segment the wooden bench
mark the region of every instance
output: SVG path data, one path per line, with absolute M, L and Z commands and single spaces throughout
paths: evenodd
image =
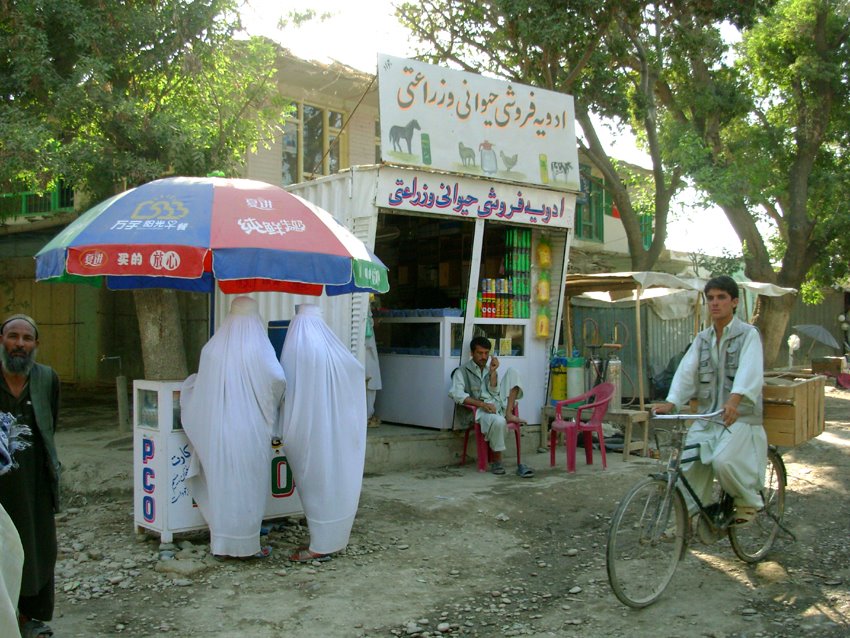
M 623 456 L 624 461 L 628 459 L 632 451 L 641 451 L 641 456 L 647 456 L 649 448 L 649 412 L 637 410 L 613 410 L 609 409 L 603 421 L 619 427 L 623 432 L 624 439 Z M 555 419 L 555 408 L 551 404 L 542 408 L 542 418 L 541 441 L 548 443 L 550 424 Z M 576 408 L 565 408 L 561 410 L 564 418 L 575 418 Z M 632 440 L 632 430 L 635 425 L 642 426 L 641 437 L 637 440 Z

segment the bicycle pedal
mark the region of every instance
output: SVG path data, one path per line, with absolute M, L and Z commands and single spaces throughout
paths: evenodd
M 722 530 L 711 522 L 703 515 L 698 515 L 698 518 L 696 526 L 696 536 L 700 542 L 706 545 L 711 545 L 717 542 L 722 536 Z

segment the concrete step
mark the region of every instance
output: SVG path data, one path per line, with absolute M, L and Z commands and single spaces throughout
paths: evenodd
M 365 472 L 368 476 L 417 468 L 440 467 L 459 464 L 462 453 L 464 430 L 443 430 L 386 423 L 367 428 L 367 443 L 365 463 Z M 524 452 L 536 453 L 540 440 L 540 425 L 527 425 L 522 428 L 521 446 Z M 507 447 L 503 455 L 508 460 L 517 458 L 513 435 L 506 437 Z M 471 435 L 467 453 L 467 465 L 474 466 L 476 462 L 476 447 L 474 439 Z

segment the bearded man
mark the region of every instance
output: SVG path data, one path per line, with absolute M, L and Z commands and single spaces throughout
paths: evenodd
M 57 542 L 54 515 L 59 509 L 59 463 L 54 440 L 59 404 L 59 378 L 52 368 L 36 363 L 39 332 L 36 322 L 30 316 L 15 314 L 0 323 L 0 368 L 0 411 L 12 414 L 19 423 L 30 427 L 32 434 L 31 445 L 16 455 L 17 468 L 0 477 L 0 503 L 6 510 L 17 528 L 24 550 L 24 561 L 18 608 L 21 633 L 25 636 L 52 636 L 53 632 L 44 622 L 52 619 L 54 608 L 54 570 L 57 553 Z

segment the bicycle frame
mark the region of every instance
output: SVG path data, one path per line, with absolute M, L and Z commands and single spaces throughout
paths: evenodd
M 699 449 L 699 444 L 684 445 L 685 436 L 689 427 L 684 425 L 684 421 L 701 420 L 718 423 L 713 417 L 718 416 L 720 412 L 702 415 L 654 415 L 653 418 L 664 420 L 672 420 L 677 422 L 671 432 L 671 450 L 665 471 L 651 475 L 666 480 L 668 486 L 663 509 L 660 513 L 666 516 L 672 497 L 673 490 L 680 483 L 691 497 L 698 508 L 700 514 L 709 524 L 714 532 L 724 531 L 731 519 L 732 511 L 732 502 L 725 491 L 721 491 L 721 497 L 716 510 L 712 509 L 716 504 L 705 505 L 696 493 L 686 477 L 681 465 L 693 462 L 700 462 L 699 454 L 686 458 L 682 457 L 689 451 Z M 652 538 L 656 537 L 654 532 Z
M 769 448 L 767 462 L 770 469 L 761 493 L 764 506 L 753 518 L 735 525 L 734 497 L 721 489 L 720 502 L 704 505 L 682 469 L 686 464 L 699 461 L 699 444 L 685 444 L 689 425 L 684 421 L 715 420 L 719 412 L 705 415 L 676 415 L 659 417 L 676 421 L 671 429 L 670 452 L 664 468 L 637 482 L 624 496 L 614 513 L 609 527 L 606 551 L 606 567 L 613 592 L 622 603 L 634 608 L 643 608 L 655 602 L 665 591 L 687 549 L 689 537 L 696 535 L 703 543 L 710 544 L 727 534 L 734 553 L 743 561 L 751 564 L 762 560 L 773 546 L 778 530 L 785 529 L 781 523 L 784 506 L 784 489 L 787 478 L 782 460 L 774 448 Z M 688 513 L 687 494 L 694 500 L 690 505 L 698 508 L 693 517 Z

